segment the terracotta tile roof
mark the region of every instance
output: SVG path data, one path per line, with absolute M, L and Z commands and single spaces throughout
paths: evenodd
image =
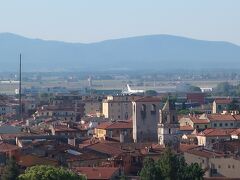
M 113 123 L 111 122 L 103 122 L 99 124 L 96 128 L 97 129 L 105 129 Z
M 97 128 L 98 129 L 132 129 L 133 127 L 132 121 L 118 121 L 114 122 L 105 122 L 100 124 Z
M 133 124 L 132 121 L 119 121 L 115 122 L 106 128 L 109 129 L 132 129 L 133 128 Z
M 124 152 L 119 146 L 114 146 L 114 143 L 103 143 L 100 142 L 96 143 L 86 147 L 88 149 L 92 150 L 96 152 L 98 152 L 112 156 L 116 156 Z
M 140 98 L 134 101 L 135 102 L 161 102 L 162 98 L 158 97 L 146 96 L 141 98 Z
M 230 133 L 231 135 L 235 135 L 239 136 L 240 134 L 240 128 L 238 129 L 237 129 Z
M 13 134 L 0 134 L 0 139 L 3 140 L 15 139 L 17 137 L 27 136 L 31 136 L 33 134 L 23 133 L 17 133 Z
M 2 142 L 0 142 L 0 151 L 1 153 L 5 153 L 10 151 L 14 151 L 19 149 L 19 147 L 14 145 Z
M 235 121 L 235 119 L 233 115 L 229 114 L 210 114 L 212 115 L 207 115 L 207 118 L 211 121 Z
M 74 168 L 74 172 L 75 170 L 77 173 L 85 175 L 88 178 L 86 179 L 93 180 L 100 180 L 102 179 L 107 180 L 112 178 L 115 174 L 119 174 L 119 168 L 111 167 L 76 167 L 78 168 Z
M 21 156 L 20 157 L 18 163 L 20 165 L 26 167 L 30 167 L 36 165 L 51 165 L 56 166 L 58 164 L 56 160 L 52 160 L 47 158 L 35 156 L 36 155 L 23 155 Z
M 182 144 L 181 142 L 180 147 L 180 151 L 182 152 L 186 152 L 187 151 L 198 147 L 198 145 L 192 144 Z
M 215 99 L 215 102 L 218 104 L 230 104 L 232 101 L 232 99 L 228 98 L 219 98 Z
M 187 151 L 186 152 L 194 155 L 203 157 L 207 158 L 216 157 L 223 157 L 224 155 L 225 154 L 218 153 L 204 149 L 191 149 Z
M 68 126 L 62 125 L 56 125 L 54 128 L 56 132 L 74 132 L 78 130 L 70 128 Z
M 180 126 L 180 131 L 193 131 L 194 129 L 192 126 L 188 125 L 184 126 Z
M 84 152 L 80 155 L 65 155 L 67 163 L 68 162 L 81 161 L 96 160 L 101 160 L 99 159 L 103 158 L 95 153 L 91 152 Z
M 200 119 L 197 117 L 190 117 L 191 121 L 196 124 L 207 124 L 211 122 L 207 119 Z
M 237 129 L 209 129 L 211 128 L 207 129 L 199 133 L 198 135 L 202 136 L 211 137 L 226 136 L 230 136 L 231 133 Z
M 237 114 L 232 116 L 234 117 L 236 121 L 240 121 L 240 114 Z

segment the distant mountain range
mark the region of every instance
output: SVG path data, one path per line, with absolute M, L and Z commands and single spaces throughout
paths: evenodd
M 69 43 L 57 41 L 49 41 L 37 39 L 31 39 L 9 33 L 0 33 L 0 71 L 12 71 L 17 70 L 19 54 L 21 51 L 23 58 L 23 71 L 96 71 L 125 70 L 159 70 L 209 68 L 240 68 L 240 46 L 228 42 L 216 41 L 208 41 L 198 40 L 182 37 L 167 35 L 154 35 L 117 39 L 87 44 L 79 43 Z

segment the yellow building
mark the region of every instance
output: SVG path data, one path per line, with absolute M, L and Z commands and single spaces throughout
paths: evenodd
M 194 129 L 203 130 L 209 128 L 211 128 L 211 124 L 209 120 L 204 116 L 197 117 L 195 116 L 188 116 L 180 118 L 179 123 L 180 123 L 180 127 L 190 126 L 191 127 Z

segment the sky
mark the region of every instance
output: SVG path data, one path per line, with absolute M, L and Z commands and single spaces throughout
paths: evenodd
M 240 45 L 240 1 L 238 0 L 159 0 L 0 0 L 0 32 L 10 32 L 32 38 L 38 38 L 48 40 L 57 40 L 71 42 L 79 42 L 84 43 L 95 42 L 109 39 L 113 39 L 143 35 L 160 34 L 166 34 L 183 36 L 198 39 L 208 40 L 227 41 Z

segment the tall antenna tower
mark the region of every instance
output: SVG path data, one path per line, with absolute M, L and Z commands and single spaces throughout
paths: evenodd
M 21 88 L 22 84 L 22 66 L 21 57 L 21 53 L 20 55 L 20 60 L 19 64 L 20 62 L 19 67 L 19 119 L 21 122 L 22 118 L 22 86 Z

